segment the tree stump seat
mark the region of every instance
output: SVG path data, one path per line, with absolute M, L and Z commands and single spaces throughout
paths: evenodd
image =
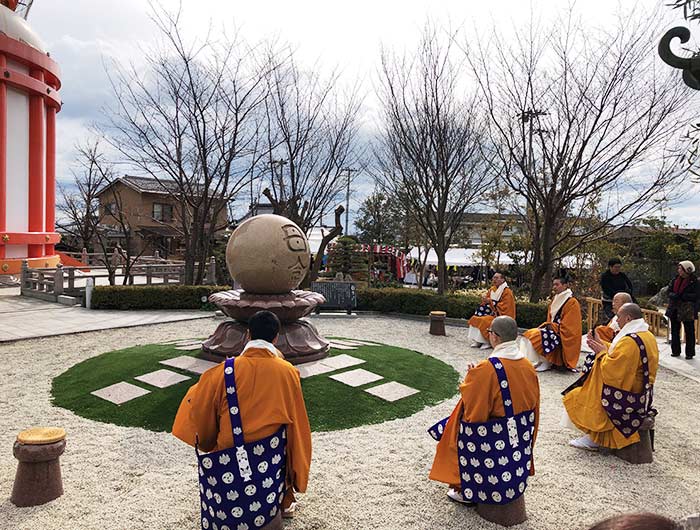
M 484 519 L 499 525 L 507 527 L 520 524 L 527 520 L 525 504 L 525 496 L 522 495 L 510 503 L 504 505 L 476 504 L 476 512 Z
M 442 311 L 431 311 L 429 315 L 430 319 L 430 328 L 429 332 L 431 335 L 446 336 L 445 328 L 445 324 L 446 312 Z
M 65 430 L 60 428 L 32 428 L 19 433 L 13 447 L 13 455 L 19 460 L 10 501 L 18 507 L 28 507 L 44 504 L 59 497 L 63 494 L 63 489 L 59 458 L 63 454 L 66 445 Z
M 632 464 L 644 464 L 653 462 L 655 415 L 655 413 L 646 417 L 641 426 L 639 431 L 640 441 L 624 448 L 611 451 L 613 455 Z

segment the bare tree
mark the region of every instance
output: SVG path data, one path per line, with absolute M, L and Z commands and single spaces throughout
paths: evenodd
M 265 102 L 267 129 L 266 147 L 267 159 L 262 172 L 269 175 L 263 193 L 273 206 L 275 213 L 291 219 L 307 234 L 320 220 L 323 214 L 332 210 L 349 186 L 360 163 L 360 154 L 356 146 L 360 105 L 357 88 L 353 87 L 346 93 L 341 94 L 338 86 L 339 76 L 334 72 L 325 78 L 316 71 L 302 71 L 295 62 L 293 55 L 289 53 L 281 62 L 271 53 L 268 63 L 267 88 L 269 95 Z M 335 226 L 327 243 L 342 232 L 341 216 L 335 215 Z M 326 245 L 322 243 L 314 262 L 320 263 Z M 318 268 L 311 268 L 311 280 L 315 279 Z
M 399 57 L 383 51 L 382 57 L 380 97 L 383 105 L 383 128 L 376 156 L 378 164 L 377 176 L 381 186 L 401 201 L 405 209 L 410 211 L 429 239 L 438 256 L 438 292 L 443 293 L 446 286 L 446 266 L 445 255 L 462 223 L 466 212 L 473 206 L 492 179 L 485 161 L 482 128 L 473 99 L 461 97 L 463 88 L 459 84 L 461 63 L 454 58 L 453 42 L 450 38 L 445 45 L 435 29 L 426 26 L 418 49 L 414 56 Z
M 181 30 L 181 11 L 174 14 L 155 10 L 152 18 L 163 39 L 162 47 L 145 55 L 146 67 L 120 66 L 112 82 L 117 108 L 107 111 L 109 122 L 105 128 L 112 146 L 120 152 L 126 164 L 157 180 L 178 204 L 177 217 L 184 244 L 185 283 L 202 283 L 214 235 L 227 226 L 227 206 L 252 178 L 259 159 L 264 153 L 259 144 L 259 110 L 266 97 L 264 74 L 255 63 L 255 51 L 234 38 L 204 36 L 200 41 L 188 44 Z
M 519 198 L 518 212 L 528 227 L 532 238 L 532 267 L 531 300 L 536 301 L 545 295 L 554 264 L 586 243 L 606 236 L 615 228 L 614 223 L 629 222 L 644 216 L 671 198 L 681 173 L 678 161 L 678 139 L 686 122 L 681 114 L 687 90 L 674 81 L 672 72 L 656 67 L 655 55 L 651 51 L 655 44 L 656 17 L 638 17 L 633 13 L 621 14 L 615 31 L 605 32 L 581 26 L 570 9 L 563 20 L 546 30 L 533 24 L 517 35 L 511 47 L 496 30 L 491 48 L 476 44 L 466 51 L 490 116 L 489 131 L 505 182 Z
M 131 269 L 146 247 L 135 254 L 136 242 L 141 237 L 128 222 L 131 212 L 127 211 L 118 187 L 112 185 L 116 180 L 114 165 L 109 162 L 102 151 L 99 141 L 95 141 L 76 146 L 78 170 L 74 170 L 72 187 L 61 186 L 61 200 L 58 206 L 64 220 L 56 224 L 79 244 L 75 250 L 84 248 L 98 252 L 97 262 L 107 269 L 110 284 L 114 286 L 117 269 L 120 265 L 123 269 L 124 277 L 123 283 L 127 284 L 132 280 Z M 123 247 L 118 241 L 124 241 Z

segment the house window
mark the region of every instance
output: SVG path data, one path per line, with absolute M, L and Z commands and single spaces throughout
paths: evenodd
M 116 215 L 117 213 L 117 206 L 115 202 L 109 202 L 104 205 L 104 211 L 105 215 Z
M 173 206 L 168 204 L 153 203 L 153 214 L 152 216 L 154 220 L 162 222 L 172 222 L 173 218 Z

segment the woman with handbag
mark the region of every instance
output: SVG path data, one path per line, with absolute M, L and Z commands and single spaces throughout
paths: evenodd
M 680 332 L 682 322 L 685 331 L 686 359 L 692 359 L 695 354 L 695 333 L 694 322 L 697 318 L 698 312 L 698 282 L 695 273 L 695 265 L 690 261 L 681 261 L 677 266 L 678 275 L 670 282 L 668 290 L 669 296 L 669 303 L 666 314 L 670 322 L 671 330 L 671 341 L 672 357 L 680 356 L 681 351 Z

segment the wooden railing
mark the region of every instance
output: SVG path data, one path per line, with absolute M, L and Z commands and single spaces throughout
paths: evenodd
M 646 309 L 641 309 L 645 320 L 649 325 L 650 331 L 656 336 L 669 338 L 669 329 L 667 323 L 667 319 L 662 311 Z M 591 330 L 598 324 L 602 310 L 602 300 L 586 296 L 585 300 L 587 303 L 587 319 L 588 329 Z M 695 320 L 695 331 L 696 343 L 700 345 L 700 320 Z M 681 338 L 684 338 L 684 331 L 681 327 Z
M 156 284 L 163 285 L 184 283 L 185 271 L 185 263 L 141 264 L 134 264 L 129 270 L 127 275 L 124 267 L 112 268 L 112 274 L 107 267 L 91 266 L 87 275 L 81 267 L 64 267 L 60 265 L 55 268 L 29 268 L 26 261 L 22 264 L 21 287 L 21 295 L 56 302 L 61 296 L 74 297 L 79 303 L 84 298 L 87 282 L 90 278 L 94 285 L 98 285 L 100 279 L 112 280 L 115 284 L 144 285 Z M 216 260 L 212 257 L 208 262 L 206 270 L 205 284 L 216 284 Z

